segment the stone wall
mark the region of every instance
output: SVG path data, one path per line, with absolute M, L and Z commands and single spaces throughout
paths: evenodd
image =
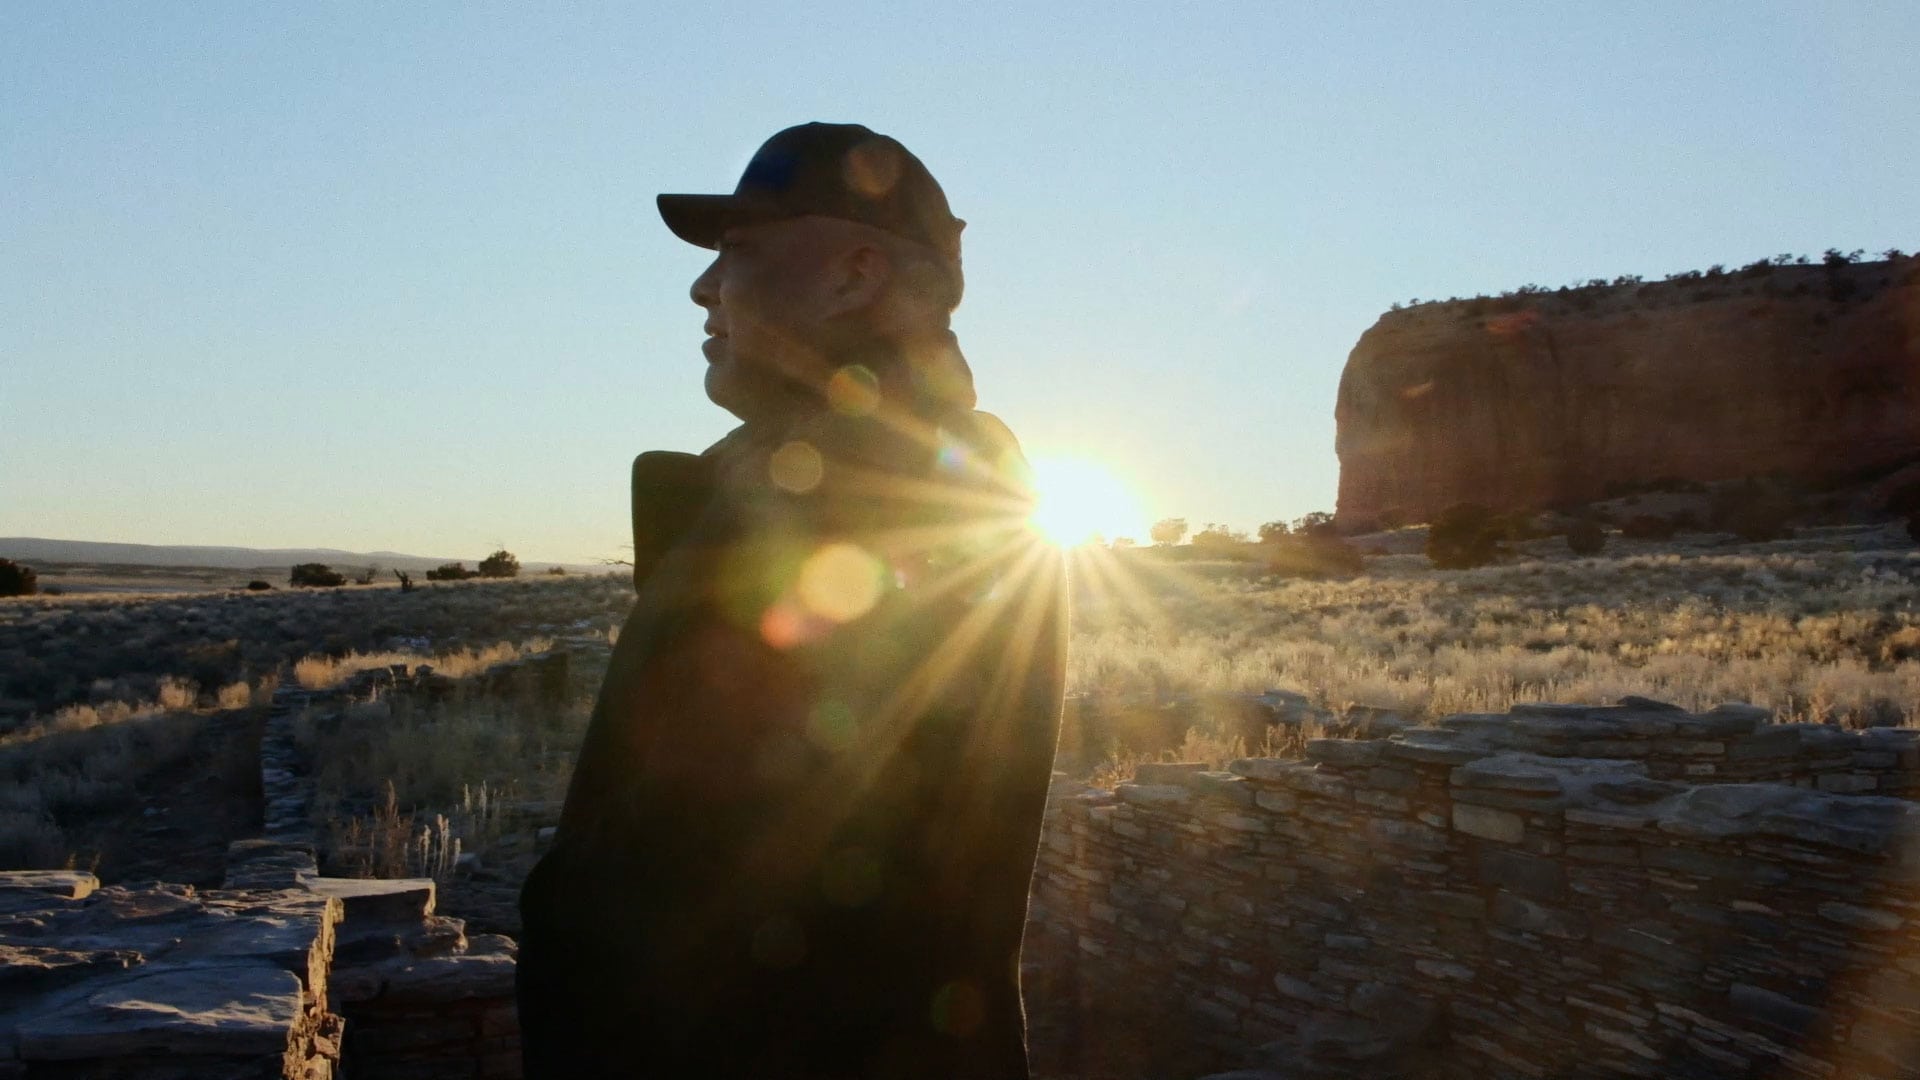
M 178 884 L 100 889 L 91 874 L 41 871 L 0 872 L 0 1080 L 175 1078 L 179 1080 L 328 1080 L 336 1071 L 355 1080 L 515 1080 L 521 1073 L 514 981 L 515 947 L 506 937 L 466 935 L 461 921 L 434 915 L 435 885 L 430 879 L 385 880 L 328 878 L 315 874 L 311 847 L 263 839 L 233 844 L 225 889 L 200 892 Z
M 431 879 L 376 880 L 328 877 L 319 873 L 310 818 L 311 785 L 293 742 L 293 722 L 300 709 L 348 702 L 377 692 L 443 695 L 452 685 L 429 670 L 380 669 L 329 692 L 279 691 L 263 739 L 261 759 L 265 836 L 230 845 L 223 889 L 204 891 L 168 884 L 102 889 L 91 873 L 0 871 L 0 1080 L 171 1078 L 178 1080 L 327 1080 L 339 1072 L 358 1080 L 512 1080 L 520 1075 L 519 1033 L 514 998 L 515 945 L 505 937 L 466 934 L 462 920 L 435 915 L 436 885 Z M 551 694 L 566 682 L 568 654 L 559 652 L 483 672 L 487 692 Z
M 331 963 L 343 907 L 339 899 L 312 892 L 207 891 L 175 885 L 101 889 L 92 874 L 57 871 L 0 871 L 0 1079 L 31 1080 L 329 1080 L 339 1059 L 341 1022 L 328 1003 Z
M 1850 732 L 1770 724 L 1764 711 L 1737 705 L 1698 715 L 1632 699 L 1613 710 L 1542 706 L 1499 717 L 1467 716 L 1375 741 L 1314 740 L 1307 761 L 1244 759 L 1222 773 L 1184 765 L 1147 766 L 1112 794 L 1057 784 L 1036 883 L 1025 968 L 1040 1073 L 1054 1077 L 1178 1076 L 1238 1066 L 1246 1077 L 1329 1075 L 1472 1077 L 1620 1075 L 1920 1077 L 1920 804 L 1861 791 L 1910 793 L 1920 731 Z
M 1309 740 L 1306 760 L 1245 759 L 1218 773 L 1196 765 L 1149 764 L 1111 793 L 1056 780 L 1036 879 L 1024 966 L 1036 1075 L 1051 1080 L 1187 1076 L 1234 1067 L 1242 1080 L 1300 1076 L 1521 1077 L 1606 1075 L 1920 1077 L 1920 802 L 1920 732 L 1772 724 L 1764 710 L 1732 705 L 1697 715 L 1639 698 L 1609 709 L 1541 705 L 1410 729 L 1393 716 L 1348 726 L 1376 738 Z M 372 881 L 321 876 L 307 837 L 288 829 L 231 847 L 225 889 L 200 893 L 175 885 L 103 890 L 86 874 L 0 874 L 0 1078 L 255 1077 L 508 1080 L 520 1075 L 512 942 L 436 914 L 432 880 Z M 263 776 L 291 810 L 301 795 L 291 761 L 268 755 Z
M 435 914 L 437 887 L 432 879 L 355 879 L 317 875 L 313 850 L 304 844 L 257 840 L 233 845 L 227 885 L 257 890 L 288 890 L 329 896 L 341 906 L 327 989 L 328 1009 L 345 1020 L 341 1045 L 343 1073 L 354 1080 L 515 1080 L 521 1073 L 518 1020 L 514 996 L 515 943 L 500 935 L 467 935 L 462 920 Z

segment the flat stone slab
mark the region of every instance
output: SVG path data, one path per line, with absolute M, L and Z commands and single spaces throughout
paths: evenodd
M 1415 729 L 1393 736 L 1388 740 L 1386 753 L 1390 757 L 1419 763 L 1461 765 L 1494 752 L 1483 742 L 1473 739 L 1462 738 L 1454 731 Z
M 386 973 L 384 999 L 396 1002 L 422 1003 L 445 1002 L 476 998 L 512 998 L 515 992 L 516 956 L 502 951 L 483 954 L 469 954 L 428 958 L 397 966 Z
M 1161 784 L 1123 783 L 1115 786 L 1114 793 L 1121 801 L 1137 805 L 1158 806 L 1183 804 L 1192 801 L 1192 791 L 1184 785 Z
M 17 1030 L 18 1057 L 28 1061 L 63 1061 L 154 1054 L 245 1056 L 284 1054 L 297 1037 L 305 1003 L 299 976 L 265 962 L 179 966 L 138 973 L 115 980 L 53 1012 L 28 1019 Z
M 304 881 L 317 875 L 316 857 L 311 844 L 283 839 L 255 838 L 229 844 L 225 884 L 228 889 L 285 889 L 301 887 Z
M 24 995 L 96 975 L 126 970 L 144 963 L 144 957 L 133 949 L 85 948 L 41 945 L 11 941 L 0 941 L 0 1004 Z
M 131 1070 L 125 1059 L 187 1055 L 270 1060 L 305 1047 L 325 994 L 341 901 L 303 891 L 197 892 L 187 886 L 156 884 L 136 888 L 106 887 L 80 899 L 46 893 L 15 894 L 0 923 L 0 1060 L 55 1061 L 110 1059 Z
M 1187 784 L 1193 775 L 1206 771 L 1210 767 L 1204 762 L 1141 762 L 1135 769 L 1135 782 L 1146 784 Z
M 72 900 L 84 899 L 98 889 L 100 884 L 92 873 L 62 870 L 12 870 L 0 872 L 0 895 L 13 894 L 32 894 Z
M 1457 767 L 1450 772 L 1450 781 L 1455 787 L 1480 788 L 1531 794 L 1558 795 L 1564 790 L 1558 771 L 1534 761 L 1521 758 L 1517 755 L 1502 755 L 1480 759 Z
M 1306 758 L 1311 761 L 1339 767 L 1362 767 L 1377 764 L 1385 757 L 1385 744 L 1376 740 L 1358 740 L 1331 738 L 1319 738 L 1306 741 L 1305 752 Z
M 1235 775 L 1259 782 L 1280 783 L 1290 782 L 1295 774 L 1312 770 L 1311 764 L 1288 759 L 1274 758 L 1242 758 L 1229 763 L 1228 770 Z
M 372 879 L 313 877 L 302 882 L 306 889 L 319 895 L 333 897 L 343 902 L 345 923 L 355 927 L 364 921 L 418 921 L 435 912 L 436 886 L 432 878 Z

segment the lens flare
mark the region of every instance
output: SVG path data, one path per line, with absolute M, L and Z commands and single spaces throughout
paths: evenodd
M 826 389 L 826 398 L 831 408 L 845 416 L 858 417 L 871 415 L 879 406 L 881 395 L 878 377 L 864 365 L 853 364 L 839 368 L 829 379 Z
M 812 554 L 801 567 L 797 587 L 798 598 L 810 614 L 837 623 L 849 622 L 867 613 L 877 601 L 883 588 L 882 572 L 886 569 L 880 561 L 856 545 L 838 542 L 825 545 Z
M 773 482 L 783 490 L 797 494 L 805 494 L 817 486 L 824 475 L 824 462 L 819 452 L 808 442 L 795 440 L 785 443 L 770 456 L 769 469 Z
M 1141 537 L 1147 516 L 1133 492 L 1107 468 L 1089 459 L 1074 457 L 1037 457 L 1031 465 L 1037 501 L 1030 520 L 1036 529 L 1059 547 L 1074 547 L 1096 538 L 1112 539 L 1117 536 Z

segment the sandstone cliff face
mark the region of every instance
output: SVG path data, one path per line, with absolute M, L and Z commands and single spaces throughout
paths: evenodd
M 1672 477 L 1709 482 L 1777 472 L 1816 484 L 1843 482 L 1920 458 L 1920 260 L 1919 256 L 1890 262 L 1772 267 L 1697 279 L 1427 304 L 1382 316 L 1352 350 L 1335 405 L 1340 475 L 1337 516 L 1343 527 L 1366 527 L 1381 520 L 1424 521 L 1462 501 L 1513 509 L 1598 500 L 1609 486 Z

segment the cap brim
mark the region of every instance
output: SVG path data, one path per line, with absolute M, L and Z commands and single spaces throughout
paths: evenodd
M 726 229 L 773 220 L 781 216 L 777 210 L 736 194 L 711 195 L 695 194 L 662 194 L 655 197 L 661 217 L 670 230 L 682 240 L 706 249 L 716 249 Z

